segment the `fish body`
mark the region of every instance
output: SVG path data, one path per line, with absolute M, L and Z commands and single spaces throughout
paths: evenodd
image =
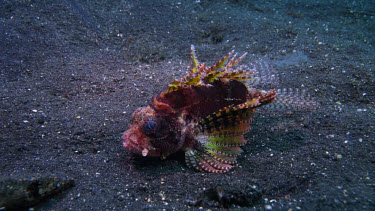
M 246 139 L 242 136 L 250 130 L 250 124 L 257 108 L 271 103 L 275 100 L 276 94 L 274 89 L 268 92 L 248 87 L 249 81 L 254 79 L 252 70 L 243 70 L 235 67 L 245 55 L 238 58 L 231 52 L 211 67 L 199 63 L 195 55 L 194 46 L 191 47 L 191 65 L 190 72 L 183 78 L 170 83 L 168 88 L 153 98 L 151 105 L 137 109 L 132 116 L 132 123 L 123 135 L 123 146 L 131 152 L 145 156 L 149 156 L 165 158 L 180 150 L 185 151 L 185 158 L 187 165 L 201 171 L 220 173 L 229 171 L 236 163 L 236 158 L 242 151 L 240 147 L 246 144 Z
M 10 180 L 0 181 L 0 210 L 24 210 L 27 208 L 38 205 L 39 203 L 51 198 L 60 193 L 74 186 L 74 179 L 65 179 L 53 177 L 47 177 L 43 178 L 39 178 L 16 180 Z

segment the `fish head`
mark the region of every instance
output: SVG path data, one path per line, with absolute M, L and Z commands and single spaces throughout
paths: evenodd
M 165 120 L 156 117 L 156 113 L 154 109 L 149 106 L 145 107 L 139 108 L 132 114 L 132 124 L 129 125 L 129 130 L 125 131 L 122 137 L 123 139 L 123 146 L 131 152 L 145 156 L 158 157 L 162 156 L 162 151 L 166 150 L 163 150 L 159 143 L 163 143 L 168 136 L 168 125 Z

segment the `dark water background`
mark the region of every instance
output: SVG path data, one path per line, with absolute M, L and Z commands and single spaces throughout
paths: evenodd
M 274 0 L 219 0 L 95 1 L 61 0 L 51 1 L 31 0 L 7 1 L 0 2 L 0 116 L 0 181 L 49 177 L 74 178 L 75 186 L 52 200 L 35 205 L 37 209 L 72 210 L 198 209 L 202 208 L 276 209 L 373 210 L 375 206 L 374 106 L 375 90 L 375 1 L 363 0 L 320 1 Z M 270 69 L 277 73 L 277 80 L 267 83 L 268 88 L 297 88 L 306 90 L 321 106 L 315 111 L 289 115 L 282 112 L 274 114 L 263 112 L 256 116 L 252 131 L 245 136 L 249 141 L 238 160 L 238 167 L 226 174 L 214 174 L 197 172 L 185 166 L 183 154 L 179 153 L 166 160 L 141 158 L 126 151 L 121 144 L 121 133 L 127 129 L 133 111 L 137 108 L 149 104 L 153 96 L 165 88 L 168 83 L 185 75 L 188 70 L 191 44 L 195 45 L 199 61 L 211 64 L 233 49 L 240 53 L 249 52 L 244 62 L 265 71 Z

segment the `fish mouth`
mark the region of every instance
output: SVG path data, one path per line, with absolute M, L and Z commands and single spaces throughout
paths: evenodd
M 150 140 L 149 138 L 144 136 L 143 134 L 138 132 L 139 130 L 131 128 L 125 132 L 124 133 L 122 137 L 123 141 L 123 146 L 131 152 L 137 154 L 144 156 L 159 157 L 160 155 L 160 150 L 151 146 L 150 144 Z

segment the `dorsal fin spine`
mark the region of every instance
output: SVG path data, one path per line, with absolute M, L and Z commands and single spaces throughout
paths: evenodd
M 197 60 L 195 53 L 195 49 L 194 45 L 191 45 L 191 72 L 193 73 L 197 73 L 198 71 L 197 67 L 199 66 L 199 62 Z

